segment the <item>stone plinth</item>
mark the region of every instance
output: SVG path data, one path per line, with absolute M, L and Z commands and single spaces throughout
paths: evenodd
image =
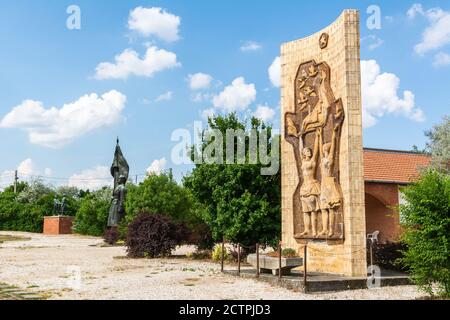
M 46 216 L 48 217 L 44 217 L 44 228 L 43 233 L 46 235 L 55 235 L 72 234 L 72 229 L 74 217 L 64 216 Z
M 277 275 L 279 271 L 279 257 L 272 257 L 265 255 L 259 255 L 259 267 L 261 272 L 270 273 Z M 292 269 L 299 267 L 303 265 L 303 258 L 289 258 L 281 257 L 281 272 L 284 276 L 290 274 Z M 250 254 L 247 258 L 248 263 L 255 267 L 257 266 L 257 259 L 256 254 Z
M 283 44 L 281 48 L 281 100 L 282 112 L 281 129 L 282 219 L 282 239 L 284 247 L 297 248 L 299 255 L 303 255 L 303 245 L 308 244 L 307 267 L 309 271 L 339 274 L 346 276 L 361 277 L 367 275 L 366 248 L 366 229 L 363 168 L 360 50 L 359 12 L 355 10 L 345 10 L 335 22 L 317 33 L 305 38 Z M 342 103 L 341 107 L 345 118 L 340 127 L 339 149 L 336 156 L 337 170 L 334 174 L 335 179 L 339 184 L 342 200 L 337 212 L 335 232 L 340 234 L 340 238 L 323 236 L 316 240 L 314 234 L 305 239 L 301 233 L 305 230 L 301 200 L 302 169 L 297 160 L 302 154 L 286 139 L 292 139 L 302 130 L 301 123 L 295 122 L 296 118 L 289 118 L 290 115 L 305 113 L 308 107 L 301 108 L 306 96 L 298 95 L 299 90 L 305 91 L 309 102 L 320 99 L 321 103 L 317 103 L 316 108 L 322 106 L 327 107 L 327 103 Z M 302 78 L 303 73 L 305 78 L 318 77 L 329 80 L 333 94 L 323 94 L 318 90 L 307 92 L 308 86 L 303 87 Z M 332 141 L 330 134 L 333 127 L 329 126 L 324 128 L 322 139 L 326 142 Z M 306 141 L 312 149 L 317 133 L 312 132 L 307 135 Z M 321 212 L 317 211 L 317 230 L 322 230 Z M 299 73 L 301 66 L 310 62 L 312 67 Z M 329 117 L 337 118 L 337 111 L 331 108 Z M 316 176 L 320 174 L 320 158 L 317 162 Z M 329 75 L 320 73 L 321 67 L 329 71 Z M 310 117 L 319 117 L 324 113 L 316 115 L 310 111 Z M 340 100 L 326 102 L 332 98 Z M 309 105 L 311 111 L 315 105 Z M 320 87 L 317 79 L 316 88 Z M 325 181 L 317 178 L 321 183 Z

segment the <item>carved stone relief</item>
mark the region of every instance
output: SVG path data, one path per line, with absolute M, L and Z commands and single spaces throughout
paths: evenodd
M 319 40 L 319 44 L 321 49 L 325 49 L 328 45 L 329 35 L 327 33 L 323 33 L 320 38 Z
M 295 81 L 295 113 L 285 113 L 285 139 L 293 146 L 299 179 L 299 184 L 293 196 L 294 218 L 294 238 L 299 239 L 343 239 L 344 233 L 343 216 L 343 199 L 340 185 L 339 170 L 339 154 L 342 124 L 344 120 L 344 111 L 341 99 L 336 99 L 331 87 L 330 68 L 325 62 L 317 63 L 313 60 L 300 64 Z

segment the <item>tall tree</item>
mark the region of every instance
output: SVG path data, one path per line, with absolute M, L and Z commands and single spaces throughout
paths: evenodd
M 418 181 L 402 190 L 407 204 L 400 206 L 404 231 L 403 240 L 406 244 L 407 248 L 402 259 L 403 263 L 409 268 L 415 283 L 430 294 L 437 290 L 439 295 L 450 297 L 450 175 L 431 168 L 422 173 L 421 177 Z
M 203 208 L 200 212 L 203 220 L 211 230 L 214 238 L 217 242 L 224 237 L 229 241 L 249 246 L 258 242 L 262 244 L 275 245 L 280 237 L 280 223 L 281 211 L 280 206 L 281 184 L 280 174 L 278 170 L 275 175 L 262 175 L 260 170 L 268 165 L 262 165 L 261 157 L 257 155 L 256 164 L 252 164 L 250 149 L 249 145 L 250 139 L 250 129 L 260 134 L 267 129 L 267 136 L 259 135 L 266 140 L 268 150 L 272 150 L 271 128 L 255 118 L 251 119 L 250 128 L 245 121 L 239 120 L 235 113 L 224 116 L 215 116 L 208 120 L 209 128 L 202 134 L 203 138 L 201 146 L 194 146 L 191 151 L 192 161 L 199 160 L 198 150 L 202 151 L 204 158 L 209 155 L 219 160 L 214 163 L 197 163 L 191 174 L 183 178 L 184 185 L 189 188 Z M 233 152 L 232 159 L 228 153 L 228 163 L 232 160 L 233 164 L 227 164 L 226 140 L 226 134 L 229 129 L 239 130 L 244 134 L 233 140 L 232 146 Z M 244 160 L 239 150 L 243 146 L 237 144 L 245 141 Z M 214 130 L 222 134 L 222 141 L 214 134 Z M 210 146 L 215 146 L 212 152 Z M 257 145 L 262 145 L 260 140 Z M 215 137 L 209 141 L 211 136 Z
M 450 172 L 450 116 L 446 116 L 443 118 L 443 122 L 433 127 L 433 129 L 425 133 L 429 139 L 429 143 L 427 144 L 427 148 L 431 154 L 433 158 L 433 163 L 438 169 L 446 171 L 447 173 Z

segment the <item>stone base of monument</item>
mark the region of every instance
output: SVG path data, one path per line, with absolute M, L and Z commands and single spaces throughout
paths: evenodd
M 235 270 L 227 269 L 224 273 L 246 279 L 252 279 L 269 283 L 272 285 L 279 286 L 297 292 L 309 293 L 318 292 L 343 291 L 347 290 L 368 289 L 368 281 L 367 277 L 347 277 L 338 275 L 312 272 L 307 274 L 307 284 L 305 289 L 302 271 L 292 270 L 290 275 L 284 276 L 280 279 L 270 273 L 261 273 L 256 279 L 256 268 L 243 266 L 242 265 L 240 274 Z M 392 286 L 411 285 L 412 283 L 408 274 L 386 270 L 381 270 L 381 276 L 375 279 L 379 281 L 379 286 L 384 287 Z
M 279 257 L 272 257 L 265 255 L 259 255 L 259 267 L 261 273 L 271 273 L 274 275 L 279 275 Z M 303 265 L 303 258 L 289 258 L 281 257 L 281 275 L 290 275 L 292 269 L 299 267 Z M 257 266 L 257 259 L 256 254 L 250 254 L 247 258 L 247 262 L 251 265 L 255 267 Z
M 43 234 L 48 235 L 57 235 L 72 234 L 72 229 L 74 217 L 64 216 L 48 216 L 44 217 L 44 223 Z

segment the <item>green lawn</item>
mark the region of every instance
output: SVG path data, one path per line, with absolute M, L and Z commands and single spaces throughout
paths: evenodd
M 1 243 L 9 241 L 27 241 L 31 240 L 30 238 L 15 236 L 4 235 L 0 235 L 0 243 Z

